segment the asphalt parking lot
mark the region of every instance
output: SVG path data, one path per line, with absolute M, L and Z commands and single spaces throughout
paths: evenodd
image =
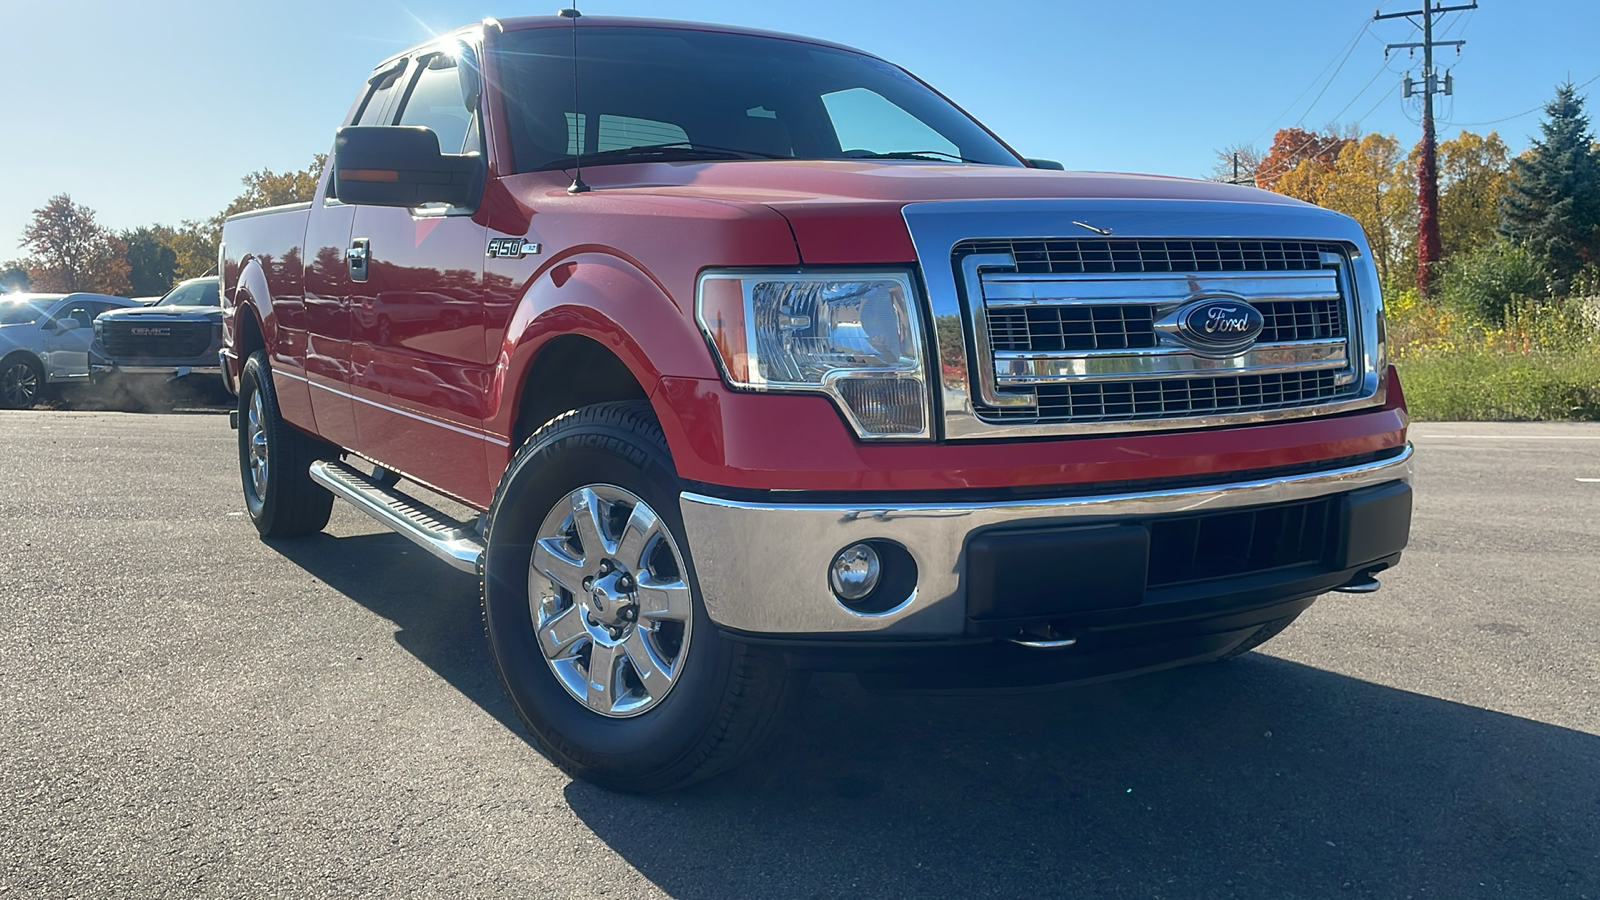
M 892 697 L 869 694 L 841 676 L 814 680 L 805 711 L 770 756 L 732 776 L 665 798 L 622 797 L 567 779 L 523 739 L 486 659 L 473 578 L 450 571 L 342 504 L 326 535 L 266 545 L 243 517 L 231 431 L 218 414 L 0 413 L 0 897 L 1011 897 L 1600 897 L 1600 425 L 1419 425 L 1418 504 L 1411 551 L 1378 595 L 1328 597 L 1267 648 L 1236 662 L 1057 692 L 981 697 Z

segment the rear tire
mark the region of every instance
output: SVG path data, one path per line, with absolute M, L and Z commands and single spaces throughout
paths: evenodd
M 562 415 L 537 431 L 515 456 L 503 478 L 490 511 L 482 569 L 484 619 L 490 650 L 514 707 L 540 749 L 568 774 L 619 791 L 654 792 L 676 789 L 734 767 L 764 744 L 800 693 L 800 681 L 787 672 L 780 655 L 723 638 L 704 610 L 678 506 L 680 485 L 658 423 L 645 402 L 605 403 Z
M 32 408 L 44 393 L 46 385 L 43 369 L 36 360 L 25 354 L 18 354 L 0 362 L 0 409 L 24 410 Z
M 336 453 L 335 448 L 301 433 L 282 419 L 266 355 L 260 350 L 247 359 L 240 380 L 238 446 L 243 491 L 249 516 L 262 537 L 293 537 L 320 531 L 329 523 L 334 496 L 309 478 L 310 463 Z

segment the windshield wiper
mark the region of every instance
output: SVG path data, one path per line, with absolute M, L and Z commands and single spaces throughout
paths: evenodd
M 849 158 L 876 159 L 895 159 L 937 161 L 944 159 L 973 164 L 988 164 L 980 160 L 971 159 L 939 150 L 918 150 L 915 151 L 879 152 L 865 151 L 856 151 L 849 154 Z
M 722 147 L 687 141 L 674 142 L 621 148 L 584 155 L 585 160 L 596 159 L 613 158 L 621 156 L 659 156 L 679 154 L 695 154 L 703 158 L 740 159 L 786 159 L 791 157 L 757 151 Z

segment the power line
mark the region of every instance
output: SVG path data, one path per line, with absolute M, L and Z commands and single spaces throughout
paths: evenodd
M 1352 43 L 1344 57 L 1321 90 L 1295 123 L 1296 127 L 1303 123 L 1334 82 L 1359 45 L 1360 34 L 1358 34 L 1356 40 Z M 1361 34 L 1367 33 L 1365 27 Z M 1368 22 L 1366 27 L 1371 27 Z
M 1257 173 L 1258 178 L 1270 179 L 1286 173 L 1299 162 L 1297 158 L 1302 151 L 1328 136 L 1314 133 L 1298 147 L 1288 153 L 1273 169 L 1263 173 Z M 1385 72 L 1392 72 L 1385 63 L 1367 83 L 1333 118 L 1335 122 L 1369 90 Z M 1399 85 L 1394 85 L 1368 113 L 1355 121 L 1360 122 L 1376 110 L 1379 105 L 1390 96 Z
M 1385 53 L 1397 49 L 1422 49 L 1424 54 L 1422 79 L 1417 83 L 1406 77 L 1404 96 L 1408 98 L 1420 87 L 1422 98 L 1422 139 L 1417 172 L 1418 192 L 1417 287 L 1424 297 L 1431 293 L 1432 268 L 1442 255 L 1438 216 L 1438 180 L 1435 139 L 1434 94 L 1453 96 L 1453 76 L 1448 73 L 1441 80 L 1434 65 L 1434 48 L 1441 45 L 1455 45 L 1458 54 L 1466 41 L 1435 39 L 1435 18 L 1449 13 L 1475 10 L 1478 6 L 1477 0 L 1465 5 L 1445 7 L 1436 0 L 1424 0 L 1421 9 L 1389 13 L 1377 12 L 1372 21 L 1419 16 L 1422 20 L 1423 40 L 1419 43 L 1388 44 Z
M 1286 173 L 1292 166 L 1292 164 L 1297 164 L 1296 158 L 1303 151 L 1314 143 L 1323 138 L 1325 136 L 1318 134 L 1312 134 L 1299 146 L 1292 150 L 1287 154 L 1285 159 L 1276 164 L 1275 168 L 1269 171 L 1262 173 L 1258 173 L 1261 177 L 1270 179 Z M 1402 73 L 1390 68 L 1388 59 L 1386 58 L 1382 66 L 1367 83 L 1363 88 L 1359 91 L 1334 116 L 1332 121 L 1337 122 L 1341 116 L 1363 96 L 1371 87 L 1386 71 L 1392 74 L 1398 75 Z M 1357 34 L 1357 41 L 1362 36 L 1370 34 L 1366 29 Z M 1376 105 L 1373 110 L 1369 110 L 1367 114 L 1356 121 L 1360 121 L 1371 115 L 1371 113 L 1377 109 Z M 1418 30 L 1418 26 L 1413 25 L 1411 32 L 1413 33 Z M 1255 139 L 1249 142 L 1252 146 L 1255 142 Z M 1327 72 L 1327 66 L 1325 66 L 1323 71 Z M 1370 28 L 1370 20 L 1366 26 Z M 1262 135 L 1258 134 L 1256 140 Z M 1311 111 L 1308 107 L 1307 114 Z M 1374 35 L 1374 41 L 1378 39 Z M 1331 59 L 1329 65 L 1333 65 Z M 1302 115 L 1302 121 L 1306 117 Z M 1320 81 L 1320 74 L 1317 80 Z M 1296 127 L 1301 123 L 1297 122 Z M 1387 99 L 1387 95 L 1382 99 Z M 1298 103 L 1290 105 L 1292 107 Z M 1392 90 L 1387 93 L 1393 93 Z
M 1457 127 L 1475 127 L 1498 124 L 1520 118 L 1543 110 L 1546 104 L 1542 104 L 1512 115 L 1493 120 L 1478 122 L 1465 122 L 1441 121 L 1441 123 Z M 1574 90 L 1582 89 L 1600 79 L 1600 74 L 1576 86 Z
M 1359 42 L 1361 37 L 1367 33 L 1371 26 L 1371 21 L 1364 21 L 1356 32 L 1335 54 L 1313 79 L 1294 99 L 1291 103 L 1270 122 L 1267 126 L 1247 143 L 1252 144 L 1269 132 L 1287 115 L 1296 107 L 1306 94 L 1322 80 L 1322 76 L 1333 66 L 1336 60 L 1340 60 L 1340 54 L 1343 53 L 1343 58 L 1340 62 L 1341 67 Z
M 1400 88 L 1400 84 L 1396 83 L 1384 94 L 1364 116 L 1360 117 L 1357 121 L 1361 121 L 1370 116 Z

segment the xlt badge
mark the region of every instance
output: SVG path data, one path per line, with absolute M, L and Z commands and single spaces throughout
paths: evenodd
M 519 259 L 529 255 L 536 255 L 542 252 L 541 244 L 526 241 L 520 238 L 492 238 L 487 242 L 486 257 L 495 258 Z

